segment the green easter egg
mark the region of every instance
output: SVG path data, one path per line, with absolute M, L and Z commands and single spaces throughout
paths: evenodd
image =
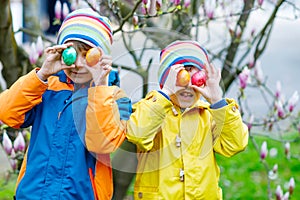
M 77 53 L 74 47 L 71 46 L 67 48 L 63 51 L 62 55 L 64 63 L 69 66 L 73 64 L 74 63 L 75 63 L 77 55 Z

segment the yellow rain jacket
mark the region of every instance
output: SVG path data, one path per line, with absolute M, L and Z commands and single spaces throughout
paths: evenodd
M 222 191 L 218 184 L 220 173 L 215 157 L 215 152 L 227 157 L 232 156 L 239 152 L 244 150 L 248 143 L 248 130 L 246 125 L 242 121 L 236 102 L 232 99 L 226 99 L 228 105 L 218 109 L 211 109 L 208 103 L 199 100 L 195 105 L 181 113 L 180 108 L 173 105 L 170 101 L 157 91 L 152 91 L 142 100 L 134 105 L 134 112 L 130 117 L 127 136 L 128 140 L 136 144 L 138 149 L 138 163 L 134 194 L 135 199 L 157 200 L 166 199 L 164 200 L 202 199 L 211 200 L 222 199 Z

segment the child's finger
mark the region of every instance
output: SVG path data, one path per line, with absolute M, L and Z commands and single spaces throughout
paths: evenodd
M 211 71 L 212 74 L 215 74 L 217 72 L 216 69 L 212 63 L 209 63 L 210 67 L 209 67 Z
M 170 69 L 168 77 L 172 76 L 170 77 L 176 77 L 177 73 L 182 69 L 184 69 L 184 66 L 180 64 L 178 64 L 171 66 L 171 69 Z
M 204 71 L 205 70 L 207 74 L 211 74 L 212 73 L 211 64 L 206 65 L 205 63 Z
M 176 71 L 178 72 L 179 71 L 184 68 L 184 65 L 180 64 L 175 64 L 177 65 L 173 65 L 172 68 Z
M 112 69 L 112 67 L 111 66 L 107 64 L 108 65 L 106 65 L 102 68 L 107 71 L 111 71 Z
M 72 43 L 68 43 L 66 44 L 58 45 L 50 47 L 49 47 L 44 51 L 49 54 L 54 53 L 63 53 L 61 52 L 70 46 L 74 45 Z
M 112 65 L 112 60 L 110 59 L 104 59 L 100 60 L 100 65 Z

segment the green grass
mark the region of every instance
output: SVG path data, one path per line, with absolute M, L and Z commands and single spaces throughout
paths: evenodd
M 259 155 L 255 150 L 252 142 L 249 139 L 249 144 L 246 150 L 230 158 L 227 158 L 217 155 L 217 160 L 221 170 L 220 185 L 223 190 L 223 196 L 224 200 L 231 200 L 264 199 L 268 200 L 267 173 L 263 164 L 261 163 Z M 291 177 L 294 177 L 296 185 L 295 191 L 289 200 L 295 200 L 300 198 L 300 186 L 296 184 L 300 182 L 300 164 L 299 159 L 288 159 L 285 157 L 284 150 L 282 143 L 256 136 L 255 140 L 260 148 L 263 141 L 267 140 L 269 150 L 272 148 L 276 148 L 278 152 L 277 156 L 271 157 L 269 153 L 266 160 L 270 168 L 272 168 L 274 164 L 278 163 L 278 175 L 277 179 L 271 181 L 270 188 L 272 192 L 272 199 L 275 199 L 275 191 L 278 184 L 279 184 L 285 193 L 287 190 L 288 183 Z M 14 193 L 16 177 L 16 175 L 12 175 L 7 184 L 4 180 L 0 180 L 0 200 L 11 200 Z M 299 154 L 300 150 L 300 141 L 296 143 L 292 143 L 291 148 L 292 154 Z M 131 196 L 133 191 L 133 184 L 128 191 L 128 195 Z
M 249 139 L 249 144 L 246 150 L 238 154 L 231 158 L 225 158 L 221 156 L 217 156 L 218 163 L 221 169 L 220 185 L 223 190 L 223 198 L 232 200 L 239 199 L 269 199 L 268 192 L 267 173 L 264 166 L 260 160 L 259 154 L 255 150 L 253 143 Z M 284 153 L 284 148 L 282 143 L 271 140 L 267 140 L 269 150 L 272 148 L 276 148 L 278 152 L 276 156 L 272 157 L 268 156 L 266 160 L 270 168 L 273 168 L 274 164 L 278 163 L 278 176 L 275 180 L 271 180 L 270 189 L 272 192 L 272 199 L 275 199 L 275 192 L 277 185 L 280 185 L 284 193 L 288 190 L 288 183 L 291 177 L 294 177 L 296 185 L 294 192 L 290 199 L 299 199 L 300 195 L 299 185 L 296 184 L 300 182 L 300 170 L 299 159 L 287 159 Z M 290 144 L 292 153 L 300 152 L 300 142 Z M 259 147 L 266 138 L 260 137 L 255 137 L 256 142 L 258 143 Z
M 8 181 L 7 181 L 3 179 L 0 180 L 0 199 L 3 200 L 12 200 L 14 195 L 15 188 L 15 184 L 17 179 L 17 175 L 15 174 L 11 174 L 10 179 L 9 177 Z

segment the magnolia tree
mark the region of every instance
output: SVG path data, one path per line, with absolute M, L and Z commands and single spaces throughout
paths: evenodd
M 152 54 L 175 40 L 196 40 L 205 46 L 208 51 L 211 61 L 222 68 L 222 78 L 221 86 L 225 94 L 232 87 L 236 86 L 238 93 L 237 97 L 244 122 L 248 125 L 250 141 L 260 157 L 260 161 L 266 172 L 264 177 L 267 181 L 268 187 L 265 195 L 270 199 L 288 199 L 292 197 L 295 186 L 295 175 L 291 175 L 287 180 L 283 180 L 274 186 L 271 182 L 279 178 L 278 170 L 281 166 L 277 164 L 271 166 L 266 158 L 275 149 L 268 149 L 268 142 L 277 141 L 283 144 L 285 155 L 282 159 L 294 159 L 299 160 L 300 155 L 291 150 L 299 139 L 300 126 L 299 115 L 295 112 L 299 97 L 297 90 L 286 100 L 279 79 L 275 91 L 269 87 L 263 72 L 264 67 L 259 60 L 265 51 L 275 22 L 278 18 L 282 10 L 289 10 L 292 17 L 286 17 L 286 20 L 293 20 L 298 18 L 299 7 L 296 0 L 271 0 L 267 1 L 261 0 L 249 0 L 245 1 L 235 0 L 160 0 L 88 1 L 72 1 L 72 10 L 85 6 L 89 6 L 103 15 L 109 16 L 113 24 L 114 41 L 126 49 L 123 56 L 134 64 L 126 65 L 127 62 L 118 63 L 116 59 L 112 66 L 118 68 L 121 73 L 125 71 L 140 76 L 142 81 L 142 98 L 148 92 L 151 81 L 149 76 L 159 65 L 154 62 L 156 54 Z M 16 55 L 12 58 L 12 62 L 8 63 L 5 59 L 7 52 L 0 51 L 0 59 L 3 64 L 3 75 L 9 87 L 15 80 L 19 76 L 40 65 L 43 60 L 43 47 L 53 44 L 52 40 L 40 34 L 40 30 L 29 30 L 21 27 L 20 31 L 35 38 L 26 52 L 23 46 L 16 46 L 13 37 L 6 39 L 14 41 L 4 45 L 8 45 L 6 49 L 24 49 L 15 51 Z M 126 191 L 133 177 L 136 164 L 135 158 L 126 157 L 129 164 L 125 165 L 123 160 L 119 161 L 124 151 L 136 151 L 132 144 L 125 142 L 121 148 L 123 151 L 117 151 L 113 160 L 115 192 L 114 199 L 121 199 L 126 195 Z M 1 129 L 2 145 L 10 159 L 14 170 L 19 169 L 15 166 L 16 152 L 23 154 L 24 147 L 28 142 L 28 137 L 23 138 L 29 130 L 19 130 L 14 134 L 7 134 L 7 126 L 3 124 Z M 267 112 L 257 114 L 249 104 L 248 98 L 249 88 L 258 92 L 263 97 L 261 103 L 267 108 Z M 55 23 L 59 23 L 67 13 L 58 0 L 55 7 L 56 17 Z M 7 12 L 7 17 L 1 18 L 2 24 L 8 23 L 6 33 L 13 33 L 11 27 L 11 13 Z M 259 13 L 264 13 L 265 19 L 253 24 L 253 18 Z M 260 143 L 256 136 L 263 136 L 266 140 Z M 12 70 L 18 72 L 18 76 L 9 76 Z M 4 30 L 0 30 L 1 37 L 7 37 L 11 34 L 2 35 Z M 22 62 L 17 61 L 18 55 L 22 58 Z M 288 181 L 288 186 L 284 183 Z

